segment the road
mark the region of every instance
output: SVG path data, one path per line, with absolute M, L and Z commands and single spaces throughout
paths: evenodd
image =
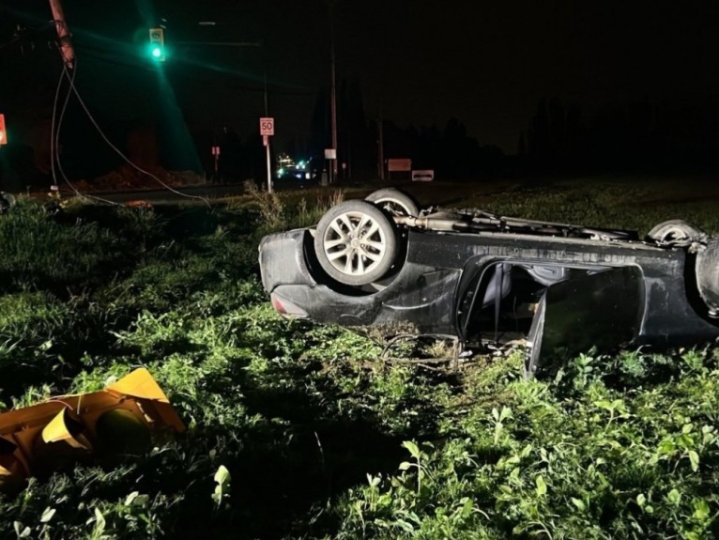
M 179 194 L 165 188 L 153 189 L 123 190 L 83 192 L 84 195 L 99 197 L 113 202 L 122 203 L 133 201 L 146 201 L 156 205 L 173 204 L 184 201 L 198 201 L 197 197 L 205 198 L 210 200 L 242 195 L 246 192 L 243 184 L 204 184 L 191 186 L 172 186 Z M 305 185 L 294 183 L 290 184 L 277 182 L 274 188 L 279 191 L 316 187 L 312 185 Z M 73 192 L 68 190 L 61 191 L 63 197 L 73 197 Z
M 156 204 L 174 204 L 182 200 L 195 201 L 197 196 L 209 199 L 215 199 L 224 197 L 242 195 L 245 191 L 242 185 L 234 184 L 218 185 L 208 184 L 191 186 L 173 187 L 179 193 L 175 193 L 165 188 L 121 191 L 94 192 L 86 194 L 121 203 L 139 200 L 147 201 Z M 66 193 L 69 197 L 72 193 Z

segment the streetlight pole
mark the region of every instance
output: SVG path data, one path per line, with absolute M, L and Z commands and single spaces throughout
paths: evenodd
M 331 129 L 332 147 L 335 151 L 335 158 L 331 161 L 332 173 L 331 177 L 332 181 L 336 181 L 338 173 L 337 158 L 337 149 L 338 145 L 337 130 L 336 84 L 336 77 L 335 60 L 336 62 L 335 49 L 334 18 L 334 0 L 330 0 L 329 9 L 330 7 L 330 32 L 331 66 Z

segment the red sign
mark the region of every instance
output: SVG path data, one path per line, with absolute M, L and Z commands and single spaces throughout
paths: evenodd
M 215 156 L 219 156 L 220 154 L 220 146 L 212 146 L 212 155 Z
M 409 172 L 412 170 L 411 159 L 403 158 L 393 158 L 387 160 L 387 170 L 390 172 Z
M 4 114 L 0 114 L 0 146 L 7 144 L 7 134 L 5 126 L 5 121 Z
M 264 136 L 274 136 L 274 117 L 260 117 L 260 134 Z

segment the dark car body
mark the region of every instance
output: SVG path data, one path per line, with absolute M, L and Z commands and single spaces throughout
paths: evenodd
M 473 229 L 471 213 L 456 213 L 444 218 L 444 230 L 422 229 L 416 226 L 421 220 L 405 219 L 403 249 L 393 274 L 374 287 L 354 288 L 335 283 L 321 268 L 313 252 L 313 229 L 299 229 L 264 237 L 259 248 L 263 284 L 277 310 L 289 315 L 348 326 L 409 327 L 418 334 L 448 334 L 466 343 L 523 339 L 530 345 L 529 371 L 551 360 L 596 348 L 599 352 L 627 345 L 670 345 L 702 342 L 719 337 L 719 321 L 712 318 L 696 287 L 694 273 L 695 257 L 687 247 L 662 246 L 637 240 L 636 234 L 625 232 L 619 234 L 595 229 L 530 226 L 539 222 L 517 221 L 518 225 Z M 581 234 L 570 234 L 566 231 L 585 231 Z

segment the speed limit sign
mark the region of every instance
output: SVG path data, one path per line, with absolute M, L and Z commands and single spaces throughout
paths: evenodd
M 260 134 L 263 136 L 274 136 L 274 117 L 260 117 Z

